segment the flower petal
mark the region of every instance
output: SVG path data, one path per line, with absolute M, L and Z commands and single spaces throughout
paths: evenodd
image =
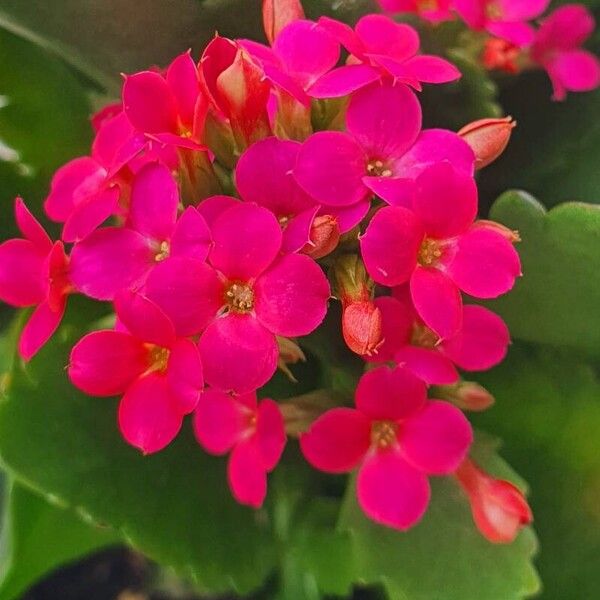
M 68 370 L 69 377 L 74 385 L 83 391 L 94 396 L 111 396 L 124 392 L 130 384 L 145 372 L 149 366 L 149 360 L 148 351 L 144 344 L 128 333 L 119 331 L 102 330 L 93 332 L 83 337 L 73 348 L 71 352 Z
M 38 305 L 32 314 L 22 331 L 18 345 L 18 350 L 21 357 L 25 360 L 30 360 L 50 338 L 56 330 L 60 323 L 64 314 L 67 299 L 63 297 L 62 303 L 57 307 L 51 307 L 49 302 L 44 302 Z
M 323 204 L 330 206 L 348 206 L 360 202 L 371 194 L 362 182 L 362 178 L 367 174 L 367 157 L 353 137 L 343 132 L 327 131 L 314 134 L 305 141 L 299 152 L 294 174 L 297 181 L 306 192 Z
M 535 28 L 528 23 L 522 22 L 492 22 L 487 25 L 486 30 L 494 36 L 505 40 L 518 47 L 524 48 L 531 45 L 535 38 Z
M 374 304 L 381 311 L 382 319 L 382 331 L 383 343 L 377 348 L 377 353 L 370 357 L 365 357 L 365 360 L 371 360 L 375 362 L 389 362 L 394 360 L 395 353 L 409 342 L 412 331 L 414 316 L 411 312 L 407 311 L 404 305 L 395 298 L 387 296 L 383 296 L 375 299 Z
M 401 367 L 391 368 L 387 366 L 382 366 L 365 373 L 361 378 L 356 389 L 356 406 L 358 410 L 365 414 L 372 420 L 397 420 L 406 418 L 422 407 L 426 399 L 426 384 L 408 370 Z
M 283 231 L 282 254 L 289 254 L 297 252 L 302 249 L 305 245 L 311 241 L 310 235 L 313 222 L 320 209 L 319 204 L 307 209 L 306 209 L 288 221 Z
M 199 345 L 206 382 L 216 388 L 226 391 L 233 390 L 239 393 L 249 392 L 262 386 L 270 379 L 276 369 L 279 351 L 274 336 L 252 316 L 230 314 L 213 321 L 206 329 L 200 339 Z
M 21 198 L 17 197 L 15 201 L 15 217 L 16 223 L 24 238 L 28 240 L 37 248 L 40 253 L 48 253 L 52 248 L 53 243 L 48 235 L 42 226 L 29 210 Z
M 501 16 L 501 20 L 506 21 L 526 21 L 534 19 L 540 16 L 546 9 L 550 3 L 550 0 L 528 0 L 524 2 L 517 0 L 497 0 L 499 9 Z
M 62 239 L 66 242 L 77 242 L 85 238 L 96 229 L 110 217 L 117 212 L 120 194 L 120 190 L 116 185 L 102 190 L 95 194 L 90 196 L 79 204 L 75 206 L 65 223 L 62 233 Z
M 179 218 L 174 228 L 170 243 L 170 256 L 183 256 L 202 261 L 206 260 L 212 243 L 211 233 L 205 220 L 196 208 L 189 206 L 182 214 Z
M 336 68 L 325 74 L 316 81 L 308 90 L 308 94 L 314 98 L 334 98 L 346 96 L 364 87 L 381 79 L 381 73 L 374 67 L 364 64 L 354 64 Z
M 457 80 L 461 77 L 461 72 L 452 63 L 437 56 L 429 55 L 418 55 L 400 64 L 398 69 L 389 70 L 395 77 L 426 83 L 438 84 L 445 83 Z
M 360 469 L 357 480 L 357 494 L 359 504 L 368 517 L 381 524 L 400 530 L 405 530 L 416 524 L 423 516 L 428 506 L 430 495 L 429 484 L 425 475 L 408 464 L 397 451 L 371 452 Z
M 363 45 L 367 54 L 376 54 L 387 55 L 398 61 L 403 61 L 413 56 L 418 52 L 420 44 L 419 36 L 416 30 L 408 25 L 398 23 L 386 16 L 377 14 L 370 14 L 362 17 L 357 23 L 355 30 Z
M 256 316 L 265 327 L 277 335 L 292 337 L 306 335 L 315 329 L 323 320 L 327 311 L 327 301 L 331 294 L 329 284 L 322 270 L 314 260 L 304 255 L 291 254 L 280 258 L 262 275 L 258 278 L 254 287 Z
M 154 453 L 166 447 L 177 435 L 181 427 L 183 418 L 182 414 L 176 409 L 165 377 L 157 374 L 151 374 L 138 380 L 130 386 L 120 402 L 118 413 L 118 419 L 120 431 L 127 442 L 138 448 L 145 454 Z
M 258 406 L 256 430 L 256 442 L 259 449 L 265 470 L 269 472 L 273 470 L 279 461 L 286 443 L 286 437 L 284 421 L 282 414 L 277 403 L 270 399 L 263 399 Z
M 402 454 L 414 467 L 427 473 L 440 475 L 452 473 L 464 459 L 473 440 L 473 433 L 469 422 L 460 410 L 447 402 L 437 401 L 429 401 L 423 409 L 402 424 L 399 434 L 399 442 Z
M 370 420 L 359 411 L 348 408 L 335 408 L 326 412 L 315 420 L 311 425 L 309 430 L 300 436 L 300 447 L 305 458 L 312 466 L 322 471 L 330 473 L 342 473 L 349 472 L 357 466 L 369 449 L 371 425 Z
M 590 91 L 595 89 L 600 86 L 600 60 L 592 53 L 582 50 L 574 50 L 560 53 L 552 62 L 549 68 L 553 78 L 558 80 L 566 90 L 570 91 L 581 92 Z
M 237 502 L 257 508 L 263 504 L 267 491 L 267 473 L 262 464 L 262 458 L 256 443 L 252 438 L 237 444 L 232 451 L 228 464 L 228 480 L 231 491 Z
M 406 345 L 397 351 L 394 358 L 398 365 L 402 366 L 409 370 L 429 385 L 448 385 L 458 381 L 459 376 L 451 360 L 442 355 L 436 350 L 408 345 Z
M 417 254 L 423 238 L 423 231 L 417 216 L 411 211 L 402 207 L 383 207 L 373 216 L 364 234 L 360 239 L 361 252 L 366 268 L 373 279 L 378 283 L 389 286 L 394 286 L 408 281 L 417 265 Z
M 340 233 L 345 233 L 351 230 L 363 220 L 371 207 L 371 202 L 369 198 L 351 205 L 338 207 L 324 206 L 319 210 L 319 214 L 324 215 L 329 215 L 335 218 L 339 227 Z
M 199 351 L 197 345 L 187 338 L 180 338 L 171 346 L 169 356 L 166 375 L 175 402 L 179 410 L 185 414 L 189 414 L 195 409 L 204 384 L 202 364 Z
M 259 275 L 271 264 L 279 252 L 282 244 L 282 233 L 278 221 L 270 211 L 257 205 L 248 203 L 241 203 L 223 212 L 215 221 L 212 226 L 213 246 L 209 258 L 212 265 L 229 279 L 246 281 Z
M 457 334 L 462 324 L 462 300 L 459 289 L 447 275 L 434 268 L 424 268 L 419 266 L 414 272 L 410 281 L 411 296 L 417 312 L 426 325 L 443 339 L 449 338 Z
M 224 212 L 228 209 L 240 203 L 238 199 L 230 196 L 222 195 L 215 195 L 202 200 L 196 207 L 196 209 L 205 220 L 209 228 L 212 227 L 216 219 Z
M 199 85 L 197 67 L 191 55 L 191 51 L 187 51 L 174 59 L 169 66 L 166 73 L 166 81 L 174 98 L 179 116 L 183 124 L 191 131 L 193 126 L 196 103 L 199 95 Z
M 0 300 L 17 307 L 25 307 L 40 303 L 44 300 L 47 292 L 47 284 L 45 270 L 45 257 L 41 254 L 33 243 L 28 240 L 18 239 L 12 239 L 0 244 Z
M 594 31 L 595 23 L 593 15 L 584 5 L 570 4 L 558 8 L 543 20 L 538 31 L 533 51 L 552 49 L 569 50 L 578 49 Z

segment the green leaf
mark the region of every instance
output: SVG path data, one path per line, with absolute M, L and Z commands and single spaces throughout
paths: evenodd
M 527 479 L 531 487 L 530 501 L 542 550 L 537 563 L 544 586 L 543 600 L 578 600 L 596 597 L 600 584 L 598 561 L 600 554 L 600 514 L 598 507 L 600 484 L 600 454 L 598 450 L 598 433 L 600 429 L 600 383 L 598 376 L 590 366 L 576 360 L 570 354 L 524 345 L 514 345 L 504 363 L 490 372 L 481 374 L 480 379 L 496 397 L 497 402 L 493 409 L 474 417 L 475 422 L 503 436 L 505 456 Z
M 2 544 L 9 552 L 3 556 L 3 572 L 0 578 L 0 597 L 4 600 L 12 600 L 17 598 L 41 576 L 54 569 L 102 548 L 118 543 L 120 539 L 112 530 L 91 525 L 84 522 L 71 511 L 51 504 L 45 499 L 17 484 L 12 484 L 4 517 L 2 536 Z
M 542 205 L 525 193 L 512 191 L 502 195 L 492 207 L 491 218 L 519 231 L 522 239 L 517 248 L 522 260 L 524 277 L 518 281 L 512 292 L 491 303 L 490 307 L 506 319 L 513 337 L 524 340 L 569 347 L 596 357 L 600 356 L 600 285 L 598 277 L 600 270 L 600 206 L 579 203 L 563 204 L 547 212 Z
M 473 524 L 468 501 L 456 483 L 451 478 L 440 478 L 432 481 L 432 500 L 423 521 L 407 532 L 399 532 L 377 525 L 365 516 L 356 502 L 354 486 L 349 487 L 338 529 L 350 533 L 355 567 L 354 575 L 364 582 L 384 584 L 390 600 L 518 600 L 536 593 L 539 589 L 539 580 L 531 561 L 537 549 L 536 537 L 530 528 L 524 529 L 513 543 L 508 545 L 495 545 L 483 538 Z M 494 446 L 484 441 L 483 446 L 476 450 L 478 460 L 493 474 L 510 479 L 522 485 L 521 481 L 500 458 L 495 455 Z
M 74 302 L 67 319 L 54 338 L 29 365 L 16 363 L 7 397 L 0 405 L 0 454 L 5 465 L 16 476 L 44 494 L 51 494 L 67 506 L 76 507 L 92 521 L 110 526 L 146 555 L 193 578 L 200 587 L 219 592 L 230 590 L 246 593 L 260 585 L 273 566 L 274 559 L 269 520 L 265 511 L 256 512 L 237 504 L 231 497 L 226 480 L 224 460 L 206 456 L 194 440 L 187 423 L 177 440 L 157 455 L 143 456 L 124 442 L 118 431 L 116 420 L 117 404 L 115 400 L 88 397 L 72 388 L 65 373 L 70 348 L 81 334 L 82 328 L 73 324 L 92 321 Z

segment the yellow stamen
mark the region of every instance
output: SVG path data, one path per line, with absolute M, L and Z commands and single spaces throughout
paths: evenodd
M 372 424 L 371 431 L 371 443 L 379 448 L 383 449 L 388 448 L 396 442 L 398 425 L 392 421 L 377 421 Z

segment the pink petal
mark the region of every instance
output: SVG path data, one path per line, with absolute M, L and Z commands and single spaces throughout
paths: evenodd
M 137 134 L 126 116 L 121 110 L 119 113 L 103 122 L 97 134 L 92 145 L 92 158 L 107 171 L 112 170 L 115 165 L 115 161 L 120 154 L 121 148 Z
M 305 458 L 315 468 L 330 473 L 342 473 L 349 472 L 357 466 L 367 452 L 370 446 L 371 424 L 369 419 L 359 411 L 348 408 L 334 408 L 324 413 L 312 423 L 309 430 L 300 436 L 300 447 Z
M 564 50 L 578 49 L 593 32 L 595 27 L 595 21 L 593 15 L 585 6 L 577 4 L 571 4 L 557 8 L 543 21 L 538 31 L 533 52 L 559 49 Z
M 499 9 L 501 14 L 501 20 L 506 21 L 526 21 L 534 19 L 540 16 L 546 9 L 550 3 L 550 0 L 528 0 L 524 2 L 521 0 L 497 0 Z
M 167 132 L 178 133 L 177 112 L 177 106 L 176 101 L 166 81 L 160 74 L 150 71 L 143 71 L 126 77 L 123 87 L 123 109 L 133 126 L 138 130 L 145 133 L 156 133 Z
M 461 76 L 461 72 L 451 63 L 437 56 L 429 55 L 419 55 L 412 58 L 401 64 L 401 70 L 396 71 L 391 71 L 393 75 L 400 77 L 411 78 L 419 82 L 437 84 L 445 83 L 458 80 Z
M 239 503 L 258 508 L 263 504 L 267 491 L 267 475 L 262 463 L 262 458 L 254 440 L 250 439 L 242 442 L 234 447 L 228 463 L 228 480 L 230 488 L 234 497 Z
M 195 409 L 204 384 L 203 377 L 203 372 L 200 355 L 197 345 L 187 338 L 180 338 L 170 348 L 169 358 L 167 368 L 167 378 L 175 403 L 180 411 L 185 414 L 189 414 Z
M 534 41 L 535 35 L 535 28 L 527 23 L 521 22 L 493 22 L 488 24 L 486 28 L 488 32 L 494 36 L 505 40 L 521 48 L 529 46 Z
M 402 454 L 414 467 L 427 473 L 440 475 L 452 473 L 464 459 L 473 440 L 473 434 L 469 422 L 460 410 L 447 402 L 437 401 L 429 401 L 423 409 L 405 421 L 401 426 L 399 434 L 399 442 Z
M 364 64 L 356 64 L 343 66 L 332 70 L 321 77 L 308 89 L 308 94 L 314 98 L 334 98 L 346 96 L 364 87 L 381 79 L 381 73 L 374 67 Z
M 159 241 L 164 241 L 170 238 L 176 221 L 179 202 L 179 195 L 177 185 L 169 169 L 160 163 L 149 163 L 136 174 L 132 185 L 129 218 L 130 226 L 144 236 Z
M 97 194 L 91 195 L 75 207 L 66 221 L 62 233 L 62 239 L 66 242 L 78 242 L 86 237 L 95 230 L 111 216 L 117 212 L 119 203 L 120 191 L 118 187 L 114 186 L 112 187 L 100 190 Z
M 111 300 L 120 289 L 134 287 L 141 283 L 154 263 L 153 252 L 145 238 L 135 231 L 123 228 L 111 227 L 97 230 L 74 246 L 71 255 L 70 272 L 71 280 L 78 291 L 98 300 Z
M 239 200 L 230 196 L 222 195 L 215 195 L 203 200 L 197 205 L 196 209 L 205 220 L 209 227 L 212 227 L 215 221 L 223 212 L 232 207 L 239 204 Z
M 386 15 L 370 14 L 361 18 L 356 24 L 355 31 L 363 44 L 366 53 L 387 55 L 398 61 L 403 61 L 413 56 L 418 52 L 420 43 L 418 32 L 408 25 L 397 23 Z
M 400 367 L 393 368 L 382 366 L 365 373 L 361 378 L 356 389 L 356 406 L 358 410 L 365 414 L 372 420 L 397 420 L 406 418 L 422 407 L 426 399 L 426 384 L 408 370 Z
M 471 28 L 477 30 L 481 29 L 485 26 L 487 18 L 486 13 L 487 0 L 454 0 L 454 8 L 459 15 L 466 23 Z
M 82 338 L 73 348 L 71 352 L 68 370 L 69 377 L 74 385 L 83 391 L 94 396 L 112 396 L 124 392 L 130 384 L 149 368 L 149 360 L 148 351 L 144 344 L 126 332 L 104 330 L 90 333 Z
M 170 256 L 183 256 L 202 261 L 207 259 L 212 242 L 211 233 L 205 220 L 195 207 L 188 207 L 179 218 L 175 226 L 170 243 Z
M 428 506 L 430 495 L 430 490 L 427 478 L 424 474 L 410 466 L 402 457 L 398 451 L 390 450 L 370 453 L 360 469 L 357 480 L 357 494 L 359 504 L 368 517 L 381 524 L 401 530 L 405 530 L 416 524 L 423 516 Z
M 592 53 L 582 50 L 574 50 L 560 53 L 552 62 L 549 68 L 553 78 L 557 79 L 565 89 L 569 91 L 580 92 L 591 91 L 600 86 L 600 60 Z
M 371 207 L 371 201 L 368 199 L 349 206 L 335 207 L 327 206 L 321 207 L 318 214 L 326 215 L 330 215 L 336 219 L 341 233 L 345 233 L 351 230 L 363 220 L 366 216 Z
M 64 297 L 63 302 L 57 307 L 51 307 L 49 302 L 43 302 L 37 306 L 21 333 L 18 345 L 18 350 L 21 357 L 25 360 L 30 360 L 50 338 L 56 330 L 60 323 L 64 314 L 66 302 Z
M 340 54 L 339 44 L 325 29 L 310 21 L 304 20 L 295 20 L 286 26 L 277 36 L 273 45 L 273 49 L 284 65 L 287 71 L 297 79 L 305 89 L 321 76 L 335 66 L 338 61 Z M 310 52 L 306 52 L 306 48 L 310 48 Z
M 394 360 L 395 353 L 409 342 L 412 331 L 414 317 L 413 313 L 406 310 L 404 305 L 395 298 L 387 296 L 383 296 L 375 299 L 374 304 L 381 311 L 382 319 L 382 330 L 383 342 L 371 359 L 377 362 L 390 362 Z
M 165 377 L 155 374 L 151 374 L 138 380 L 127 390 L 120 403 L 118 413 L 118 419 L 120 431 L 127 442 L 138 448 L 145 454 L 154 453 L 166 447 L 177 436 L 182 424 L 182 414 L 176 409 Z
M 416 192 L 413 202 L 413 209 L 420 219 L 427 236 L 439 239 L 454 237 L 466 231 L 473 222 L 477 214 L 478 204 L 477 188 L 474 180 L 471 176 L 455 170 L 449 162 L 441 162 L 428 167 L 416 180 Z
M 270 399 L 263 399 L 258 406 L 257 418 L 256 441 L 263 463 L 264 469 L 269 472 L 273 470 L 279 461 L 283 452 L 286 442 L 285 426 L 282 414 L 277 403 Z
M 254 305 L 258 320 L 270 331 L 278 335 L 289 337 L 306 335 L 315 329 L 323 320 L 327 311 L 327 302 L 331 294 L 329 284 L 322 270 L 314 260 L 304 255 L 291 254 L 280 258 L 262 275 L 258 278 L 254 287 L 255 300 Z
M 209 453 L 219 455 L 229 452 L 242 438 L 247 431 L 253 412 L 244 406 L 229 394 L 218 390 L 208 389 L 201 393 L 194 415 L 194 432 L 199 444 Z
M 45 299 L 47 291 L 47 278 L 45 272 L 45 256 L 39 252 L 35 245 L 28 240 L 18 239 L 12 239 L 0 244 L 0 299 L 8 304 L 19 307 L 25 307 L 40 303 Z
M 175 326 L 178 335 L 185 336 L 197 334 L 204 329 L 224 305 L 223 286 L 214 270 L 208 265 L 203 262 L 187 257 L 174 257 L 157 264 L 149 275 L 146 285 L 146 294 L 153 301 L 167 314 Z
M 320 202 L 329 206 L 348 206 L 359 202 L 370 195 L 369 190 L 364 186 L 362 179 L 367 173 L 367 157 L 353 137 L 343 132 L 328 131 L 315 133 L 305 141 L 298 154 L 298 158 L 294 173 L 295 178 L 305 191 Z
M 416 188 L 413 180 L 409 179 L 393 177 L 373 177 L 369 176 L 363 178 L 363 183 L 378 196 L 391 206 L 401 206 L 407 208 L 412 208 L 413 200 Z
M 282 244 L 282 233 L 278 221 L 270 211 L 257 205 L 247 203 L 243 203 L 233 207 L 222 213 L 212 226 L 212 233 L 214 245 L 210 253 L 209 260 L 213 266 L 231 280 L 239 279 L 245 281 L 260 275 L 273 261 L 279 252 Z
M 212 322 L 206 329 L 200 338 L 199 345 L 206 382 L 212 386 L 225 391 L 233 390 L 239 393 L 249 392 L 262 386 L 270 379 L 276 369 L 279 352 L 274 335 L 270 332 L 252 316 L 229 314 Z
M 416 310 L 424 323 L 444 340 L 457 334 L 462 324 L 462 301 L 459 289 L 447 275 L 434 268 L 425 268 L 419 266 L 412 275 L 410 282 L 411 296 Z
M 166 81 L 174 97 L 178 112 L 181 120 L 186 127 L 191 131 L 193 125 L 195 108 L 199 93 L 199 85 L 197 68 L 189 50 L 175 58 L 169 66 L 166 73 Z
M 478 298 L 494 298 L 510 290 L 521 271 L 519 256 L 511 242 L 506 239 L 502 234 L 493 229 L 481 227 L 474 227 L 458 239 L 457 248 L 454 258 L 448 266 L 448 274 L 453 280 L 465 293 Z
M 349 53 L 358 58 L 363 58 L 363 54 L 365 49 L 359 37 L 349 25 L 340 21 L 324 16 L 319 19 L 318 24 L 343 45 Z
M 348 131 L 357 139 L 370 159 L 377 159 L 385 162 L 390 159 L 399 158 L 413 145 L 421 129 L 422 117 L 420 104 L 414 93 L 406 86 L 401 84 L 393 85 L 385 84 L 383 85 L 372 85 L 360 90 L 353 95 L 348 106 L 346 118 Z
M 17 197 L 15 201 L 15 219 L 18 227 L 23 236 L 33 244 L 40 253 L 48 253 L 52 248 L 52 241 L 42 226 L 29 210 L 21 198 Z
M 128 290 L 122 290 L 115 295 L 114 303 L 115 311 L 119 320 L 135 338 L 141 341 L 154 344 L 166 348 L 170 347 L 175 342 L 175 328 L 165 313 L 153 302 L 139 293 Z
M 364 234 L 360 239 L 361 253 L 366 267 L 370 275 L 376 282 L 389 286 L 397 285 L 408 281 L 417 264 L 417 254 L 423 238 L 423 231 L 417 216 L 411 211 L 402 207 L 384 207 L 379 210 L 371 220 Z
M 506 355 L 510 339 L 509 331 L 505 323 L 498 315 L 483 307 L 472 305 L 468 305 L 463 307 L 463 324 L 461 330 L 456 336 L 444 341 L 441 346 L 442 352 L 461 368 L 470 371 L 486 370 L 501 362 Z
M 250 146 L 241 156 L 236 166 L 235 173 L 235 182 L 241 198 L 247 202 L 254 202 L 270 210 L 278 217 L 289 217 L 297 214 L 315 205 L 315 201 L 299 186 L 293 176 L 293 172 L 301 145 L 297 142 L 269 137 Z
M 283 236 L 281 252 L 285 254 L 295 253 L 302 249 L 310 240 L 310 234 L 313 222 L 320 209 L 319 204 L 307 209 L 306 209 L 288 221 L 283 231 Z
M 405 345 L 396 352 L 395 356 L 395 360 L 399 365 L 404 367 L 409 370 L 429 385 L 448 385 L 458 381 L 459 376 L 451 360 L 442 355 L 436 350 L 408 345 Z

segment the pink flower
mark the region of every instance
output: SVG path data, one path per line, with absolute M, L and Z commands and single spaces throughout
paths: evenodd
M 0 244 L 0 300 L 17 307 L 36 307 L 21 334 L 18 346 L 19 354 L 26 360 L 31 359 L 48 340 L 57 328 L 64 314 L 67 296 L 72 290 L 68 274 L 69 259 L 65 253 L 62 242 L 53 243 L 41 225 L 26 207 L 21 198 L 16 198 L 15 203 L 15 216 L 18 227 L 25 239 L 12 239 Z
M 130 209 L 126 227 L 108 227 L 97 230 L 75 246 L 71 254 L 71 272 L 72 282 L 79 291 L 93 298 L 110 301 L 121 289 L 142 286 L 151 268 L 170 256 L 184 255 L 204 260 L 207 256 L 210 244 L 210 236 L 207 225 L 195 208 L 189 206 L 177 220 L 180 200 L 176 182 L 167 167 L 158 163 L 149 163 L 136 174 L 132 187 Z
M 268 209 L 275 215 L 283 229 L 283 238 L 282 249 L 284 253 L 296 252 L 309 242 L 312 223 L 320 207 L 298 184 L 292 174 L 301 145 L 297 142 L 269 137 L 252 145 L 242 154 L 235 168 L 235 181 L 238 192 L 242 200 L 255 203 Z
M 211 454 L 222 455 L 231 452 L 228 463 L 228 482 L 233 495 L 238 502 L 258 508 L 263 504 L 267 490 L 267 474 L 275 468 L 282 454 L 286 441 L 283 417 L 276 402 L 270 399 L 265 399 L 257 402 L 256 391 L 238 396 L 232 396 L 223 392 L 210 389 L 202 393 L 194 415 L 194 431 L 199 444 Z
M 277 364 L 278 350 L 275 336 L 294 337 L 308 334 L 320 324 L 325 315 L 330 292 L 326 277 L 316 262 L 307 256 L 294 254 L 281 256 L 282 234 L 278 221 L 269 210 L 250 203 L 235 203 L 214 220 L 211 229 L 213 244 L 207 263 L 188 257 L 176 257 L 157 265 L 150 274 L 147 283 L 148 295 L 168 313 L 181 336 L 202 333 L 199 343 L 206 381 L 215 388 L 245 393 L 264 385 L 274 373 Z
M 377 0 L 383 10 L 392 13 L 413 13 L 432 23 L 437 23 L 454 18 L 451 11 L 451 0 Z
M 486 30 L 493 35 L 513 43 L 518 46 L 527 46 L 532 42 L 535 32 L 533 28 L 527 21 L 537 18 L 545 11 L 551 0 L 454 0 L 454 8 L 470 28 L 477 30 Z
M 337 208 L 342 232 L 354 226 L 365 216 L 370 206 L 370 199 L 375 194 L 392 204 L 404 201 L 412 187 L 407 180 L 413 179 L 429 164 L 442 160 L 449 160 L 460 170 L 469 174 L 473 172 L 474 154 L 468 145 L 453 132 L 437 129 L 421 131 L 421 107 L 414 93 L 405 85 L 374 84 L 355 93 L 348 106 L 346 122 L 348 132 L 330 131 L 318 132 L 305 141 L 299 152 L 294 174 L 298 182 L 311 196 L 324 205 Z
M 337 64 L 340 54 L 339 44 L 334 37 L 318 24 L 307 20 L 295 20 L 283 28 L 276 37 L 271 48 L 251 40 L 239 40 L 239 42 L 263 68 L 265 75 L 275 86 L 306 106 L 310 106 L 310 98 L 307 92 L 314 83 Z M 305 51 L 310 47 L 310 52 Z
M 520 272 L 520 259 L 511 242 L 497 227 L 474 223 L 477 212 L 477 189 L 473 178 L 456 170 L 448 163 L 444 162 L 429 167 L 416 179 L 414 196 L 409 208 L 398 206 L 383 207 L 374 215 L 360 241 L 362 256 L 369 273 L 376 282 L 392 287 L 409 281 L 412 300 L 417 312 L 426 325 L 444 339 L 452 338 L 459 332 L 462 322 L 462 302 L 460 290 L 476 298 L 494 298 L 510 290 Z
M 573 4 L 560 7 L 544 20 L 536 35 L 531 51 L 531 58 L 546 70 L 553 84 L 555 100 L 563 100 L 566 96 L 567 91 L 579 92 L 592 90 L 600 86 L 600 60 L 593 54 L 581 49 L 581 45 L 594 32 L 595 24 L 593 14 L 582 5 Z
M 328 411 L 318 418 L 300 439 L 301 449 L 308 462 L 316 468 L 329 473 L 346 473 L 359 466 L 357 481 L 358 502 L 365 513 L 379 523 L 401 530 L 407 529 L 417 523 L 426 511 L 430 495 L 427 475 L 445 475 L 453 472 L 465 457 L 473 438 L 471 427 L 461 411 L 448 403 L 436 400 L 427 400 L 425 384 L 408 371 L 401 368 L 380 367 L 363 375 L 356 390 L 356 409 L 336 408 Z
M 181 426 L 183 417 L 195 409 L 203 384 L 202 367 L 198 350 L 193 342 L 176 334 L 173 324 L 161 309 L 145 297 L 134 292 L 122 291 L 115 300 L 115 309 L 119 322 L 119 329 L 96 331 L 83 337 L 72 349 L 68 371 L 69 376 L 74 385 L 90 395 L 103 397 L 124 394 L 119 405 L 119 426 L 123 436 L 129 443 L 146 453 L 153 453 L 167 446 L 176 436 Z
M 313 97 L 324 98 L 345 96 L 375 81 L 400 82 L 421 90 L 421 83 L 444 83 L 456 80 L 461 76 L 460 71 L 449 62 L 439 57 L 431 55 L 418 55 L 420 41 L 417 31 L 408 25 L 397 23 L 385 15 L 370 14 L 360 18 L 354 30 L 344 23 L 322 16 L 318 23 L 340 42 L 350 54 L 346 65 L 335 69 L 324 75 L 310 88 L 309 93 Z
M 169 66 L 164 76 L 156 71 L 144 71 L 125 77 L 123 88 L 123 109 L 129 120 L 136 130 L 147 134 L 163 143 L 193 150 L 200 150 L 204 147 L 198 144 L 203 129 L 209 102 L 200 91 L 197 67 L 189 51 L 176 57 Z
M 508 329 L 502 319 L 484 307 L 473 305 L 467 305 L 463 307 L 461 327 L 457 334 L 445 340 L 441 340 L 418 316 L 412 304 L 407 285 L 394 289 L 394 297 L 380 297 L 375 299 L 375 306 L 381 311 L 383 343 L 378 347 L 378 351 L 367 359 L 376 362 L 394 362 L 405 367 L 429 384 L 444 385 L 455 383 L 459 377 L 455 366 L 467 371 L 480 371 L 489 369 L 504 360 L 510 340 Z
M 136 134 L 123 113 L 119 112 L 116 116 L 103 119 L 93 144 L 91 156 L 80 157 L 72 160 L 59 169 L 53 176 L 50 194 L 45 200 L 44 209 L 49 218 L 55 221 L 64 223 L 62 237 L 65 242 L 74 242 L 86 237 L 109 217 L 117 212 L 119 206 L 120 188 L 128 186 L 128 181 L 124 177 L 123 168 L 143 149 L 146 142 L 142 136 Z

